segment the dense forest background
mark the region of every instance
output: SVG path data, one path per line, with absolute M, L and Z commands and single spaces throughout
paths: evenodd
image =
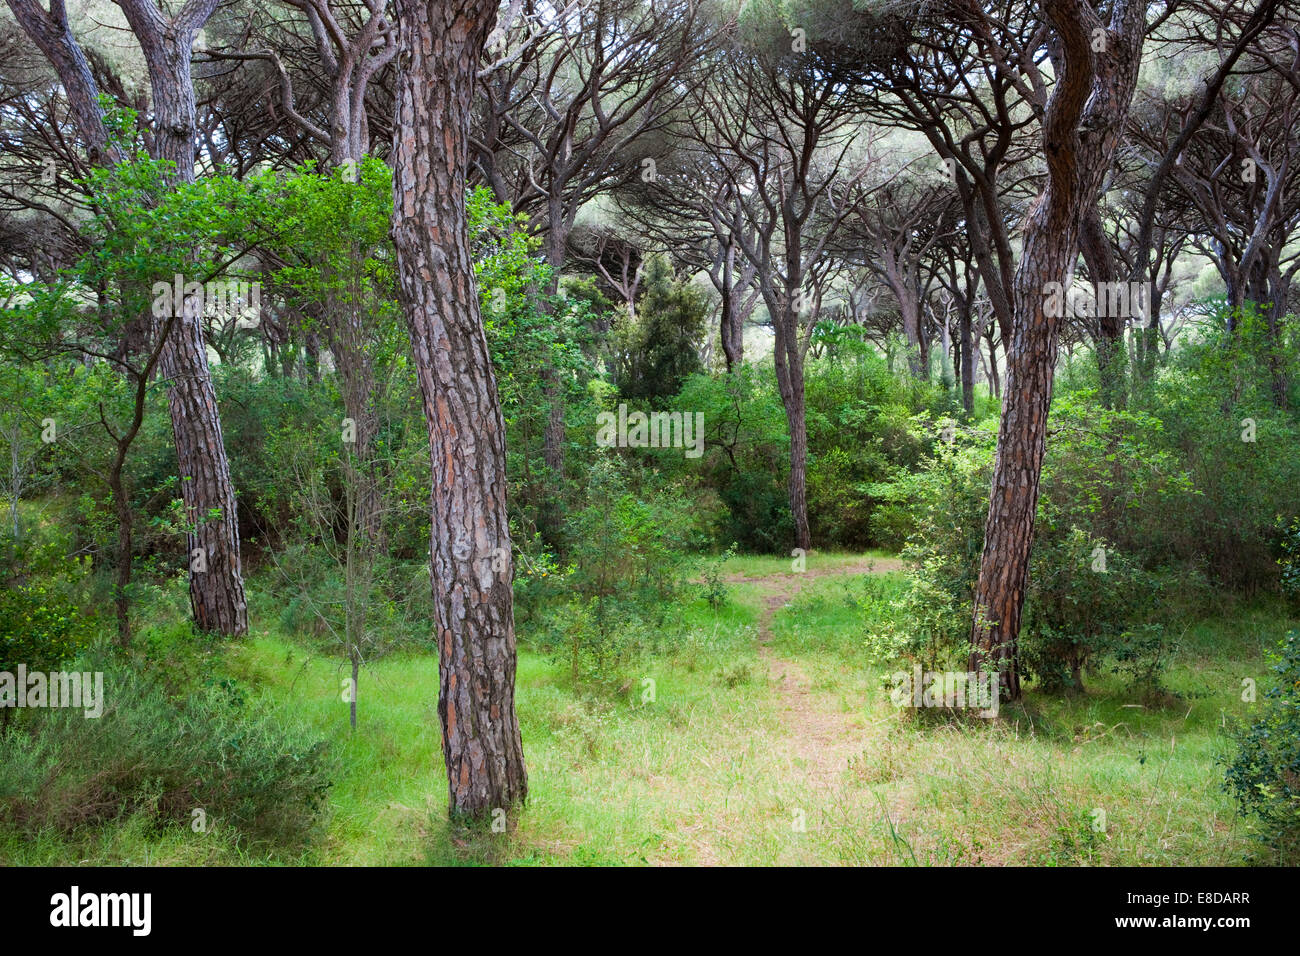
M 751 862 L 1294 863 L 1299 838 L 1300 348 L 1292 296 L 1300 259 L 1300 9 L 1288 0 L 1030 3 L 963 0 L 595 0 L 448 4 L 463 76 L 428 74 L 398 34 L 411 15 L 379 0 L 10 1 L 0 18 L 0 670 L 102 672 L 105 712 L 0 708 L 0 858 L 17 862 Z M 890 694 L 914 671 L 999 673 L 1008 694 L 998 721 L 896 708 Z M 457 120 L 412 122 L 424 83 L 465 97 L 463 139 Z M 431 226 L 419 216 L 429 190 L 462 202 Z M 491 797 L 457 786 L 488 761 Z

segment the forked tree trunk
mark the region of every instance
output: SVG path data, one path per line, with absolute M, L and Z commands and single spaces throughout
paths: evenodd
M 189 536 L 186 561 L 190 568 L 190 591 L 195 623 L 200 629 L 231 635 L 247 633 L 247 611 L 241 567 L 235 496 L 204 341 L 201 315 L 176 303 L 176 321 L 158 363 L 160 374 L 171 383 L 168 396 L 185 511 L 197 530 Z M 176 163 L 176 177 L 185 183 L 194 181 L 195 101 L 189 59 L 196 34 L 216 8 L 218 0 L 191 0 L 171 19 L 150 0 L 120 0 L 122 8 L 140 44 L 149 73 L 153 111 L 153 156 Z M 24 29 L 53 65 L 69 98 L 79 131 L 89 148 L 92 161 L 108 164 L 123 158 L 108 139 L 94 77 L 68 23 L 65 4 L 55 1 L 47 14 L 35 0 L 10 0 L 10 5 Z M 151 328 L 156 341 L 162 327 L 156 321 Z
M 989 665 L 1001 674 L 1000 693 L 1012 700 L 1021 695 L 1017 648 L 1028 573 L 1061 319 L 1047 310 L 1047 283 L 1063 282 L 1077 251 L 1080 228 L 1089 206 L 1093 205 L 1124 125 L 1135 87 L 1145 28 L 1146 0 L 1117 0 L 1107 29 L 1092 8 L 1079 0 L 1043 0 L 1043 11 L 1060 43 L 1060 54 L 1053 59 L 1058 79 L 1044 114 L 1042 139 L 1048 167 L 1048 183 L 1027 222 L 1023 255 L 1014 282 L 1014 319 L 983 552 L 975 595 L 969 668 L 976 670 Z M 1100 51 L 1093 47 L 1104 28 Z
M 496 0 L 448 0 L 444 3 L 397 0 L 399 43 L 394 150 L 395 239 L 402 296 L 429 430 L 433 481 L 431 570 L 440 671 L 439 710 L 452 816 L 480 818 L 525 800 L 527 781 L 514 698 L 516 654 L 511 584 L 512 566 L 506 508 L 504 427 L 474 282 L 465 209 L 469 117 L 477 63 L 496 14 Z
M 735 268 L 736 248 L 734 244 L 729 244 L 720 250 L 721 262 L 721 275 L 717 283 L 721 301 L 720 324 L 720 341 L 724 355 L 727 373 L 731 374 L 738 370 L 743 360 L 743 317 L 738 300 L 743 294 L 743 289 L 738 289 L 733 278 Z
M 166 341 L 159 366 L 161 376 L 169 382 L 168 399 L 185 512 L 194 529 L 188 534 L 189 589 L 195 624 L 200 630 L 234 636 L 248 632 L 247 605 L 242 572 L 236 500 L 205 343 L 201 308 L 181 308 L 175 327 Z M 141 46 L 149 74 L 153 113 L 153 156 L 175 163 L 175 178 L 181 183 L 194 183 L 196 108 L 190 61 L 194 38 L 217 6 L 217 0 L 190 0 L 171 21 L 149 0 L 124 0 L 121 6 Z

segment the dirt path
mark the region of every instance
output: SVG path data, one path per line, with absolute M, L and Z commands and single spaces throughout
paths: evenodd
M 845 713 L 836 700 L 812 687 L 812 681 L 797 662 L 778 655 L 770 646 L 773 638 L 772 623 L 777 612 L 789 604 L 812 582 L 823 578 L 897 571 L 905 567 L 899 559 L 865 559 L 859 562 L 828 568 L 811 569 L 799 574 L 784 574 L 753 578 L 735 577 L 737 581 L 759 584 L 765 591 L 758 635 L 759 654 L 776 686 L 782 709 L 782 738 L 775 743 L 790 772 L 818 791 L 832 789 L 847 768 L 849 758 L 862 753 L 865 744 L 862 724 L 851 714 Z

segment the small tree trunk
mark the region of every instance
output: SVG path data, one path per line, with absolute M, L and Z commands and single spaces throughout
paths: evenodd
M 131 643 L 130 603 L 129 590 L 132 574 L 132 562 L 133 536 L 132 532 L 133 514 L 123 475 L 123 448 L 114 463 L 110 475 L 109 486 L 113 496 L 118 527 L 114 584 L 114 600 L 118 646 L 127 647 Z
M 360 661 L 359 650 L 354 643 L 350 649 L 351 675 L 350 718 L 350 727 L 353 732 L 357 727 L 357 705 L 359 693 L 359 667 Z
M 734 301 L 734 293 L 729 289 L 723 289 L 721 300 L 720 337 L 728 374 L 735 372 L 739 367 L 743 359 L 743 339 L 739 312 Z
M 974 412 L 974 381 L 975 377 L 974 362 L 974 342 L 970 299 L 963 300 L 959 318 L 959 337 L 960 375 L 963 407 L 969 415 Z
M 807 508 L 806 481 L 807 439 L 803 358 L 799 347 L 796 315 L 788 311 L 775 325 L 777 332 L 774 356 L 778 386 L 786 413 L 790 437 L 788 494 L 794 528 L 795 547 L 807 550 L 812 547 Z

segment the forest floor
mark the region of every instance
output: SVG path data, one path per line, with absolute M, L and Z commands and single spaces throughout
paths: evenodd
M 206 834 L 125 826 L 17 847 L 0 839 L 0 859 L 15 863 L 311 863 L 329 865 L 454 863 L 668 865 L 684 864 L 1137 865 L 1241 864 L 1252 844 L 1221 784 L 1229 723 L 1248 712 L 1239 698 L 1242 678 L 1268 679 L 1264 655 L 1296 621 L 1272 606 L 1234 606 L 1213 617 L 1175 625 L 1179 644 L 1165 682 L 1173 695 L 1161 706 L 1140 702 L 1109 672 L 1088 675 L 1086 692 L 1067 698 L 1030 693 L 991 721 L 895 708 L 881 681 L 889 669 L 869 665 L 864 644 L 871 614 L 887 613 L 907 570 L 892 556 L 809 554 L 802 574 L 786 558 L 738 557 L 722 568 L 729 598 L 715 610 L 702 597 L 674 608 L 657 649 L 638 659 L 620 685 L 574 688 L 563 654 L 536 646 L 530 621 L 521 620 L 517 699 L 529 776 L 529 803 L 500 834 L 449 826 L 436 708 L 437 656 L 417 651 L 382 658 L 361 673 L 358 731 L 350 732 L 339 689 L 343 668 L 278 631 L 270 606 L 255 615 L 253 635 L 228 658 L 232 672 L 291 719 L 307 722 L 327 739 L 342 765 L 331 792 L 331 817 L 325 843 L 297 857 L 260 857 L 235 848 L 218 827 Z
M 823 800 L 832 793 L 842 774 L 848 770 L 854 756 L 862 751 L 863 725 L 842 709 L 830 695 L 814 688 L 812 680 L 796 659 L 775 652 L 773 623 L 777 613 L 794 607 L 793 602 L 806 587 L 830 577 L 899 571 L 902 563 L 894 559 L 817 567 L 799 574 L 777 574 L 758 578 L 762 608 L 757 637 L 759 657 L 774 688 L 781 714 L 780 734 L 766 741 L 790 777 L 799 778 Z M 806 813 L 791 821 L 792 827 L 800 823 L 806 828 Z M 747 581 L 744 575 L 733 575 L 730 581 Z

